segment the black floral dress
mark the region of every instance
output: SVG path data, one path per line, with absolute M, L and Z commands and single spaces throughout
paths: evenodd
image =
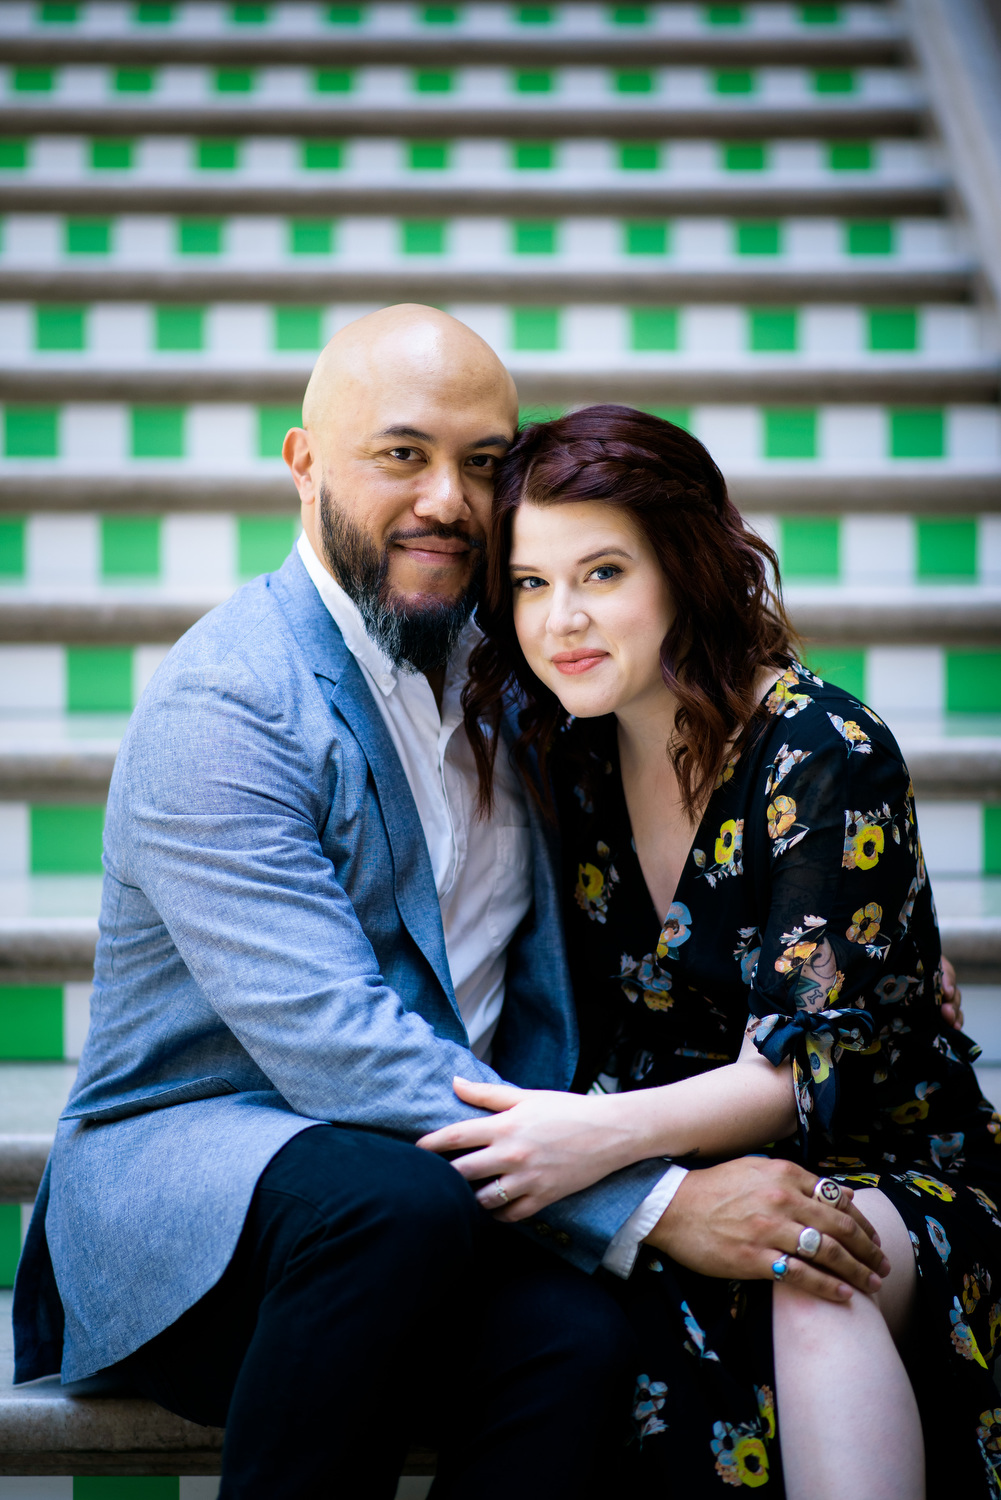
M 880 1186 L 909 1228 L 919 1276 L 909 1365 L 927 1433 L 929 1495 L 1001 1497 L 1001 1401 L 991 1373 L 1001 1333 L 1001 1140 L 998 1117 L 979 1092 L 971 1064 L 977 1047 L 941 1022 L 940 941 L 919 839 L 911 780 L 893 737 L 876 714 L 794 662 L 767 696 L 765 722 L 718 778 L 663 925 L 655 912 L 635 854 L 618 766 L 614 718 L 573 722 L 563 734 L 554 762 L 566 864 L 567 936 L 581 1021 L 582 1059 L 577 1088 L 632 1089 L 666 1084 L 736 1060 L 750 1014 L 762 1019 L 755 1042 L 773 1063 L 792 1058 L 800 1121 L 799 1137 L 766 1149 L 851 1184 Z M 726 1283 L 692 1273 L 644 1246 L 631 1278 L 618 1288 L 649 1349 L 636 1391 L 633 1451 L 651 1494 L 714 1495 L 739 1486 L 782 1495 L 771 1343 L 771 1282 Z M 838 969 L 826 997 L 797 1000 L 800 971 L 826 938 Z

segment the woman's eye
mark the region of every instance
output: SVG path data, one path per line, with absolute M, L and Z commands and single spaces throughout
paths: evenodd
M 601 565 L 593 570 L 590 576 L 596 581 L 602 582 L 607 581 L 616 576 L 622 571 L 614 565 L 609 564 L 607 565 Z
M 530 576 L 513 580 L 513 587 L 515 591 L 534 591 L 541 587 L 545 587 L 545 580 L 536 576 Z

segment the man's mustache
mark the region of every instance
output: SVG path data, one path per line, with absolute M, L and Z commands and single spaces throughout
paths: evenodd
M 461 541 L 474 551 L 485 552 L 485 540 L 472 535 L 458 526 L 430 522 L 420 529 L 405 530 L 401 529 L 388 534 L 386 541 L 387 546 L 394 544 L 427 538 L 447 539 Z

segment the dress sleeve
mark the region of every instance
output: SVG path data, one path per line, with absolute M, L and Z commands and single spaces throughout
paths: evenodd
M 888 731 L 875 720 L 870 725 L 863 710 L 847 722 L 818 708 L 816 717 L 781 747 L 770 766 L 755 815 L 766 825 L 758 846 L 768 848 L 772 874 L 769 905 L 749 998 L 751 1012 L 761 1019 L 754 1039 L 759 1051 L 774 1064 L 792 1057 L 800 1121 L 805 1135 L 811 1124 L 830 1130 L 838 1100 L 838 1064 L 844 1052 L 879 1052 L 874 1013 L 891 948 L 912 967 L 906 984 L 917 989 L 934 982 L 940 955 L 936 933 L 924 934 L 921 953 L 912 941 L 900 946 L 908 932 L 918 894 L 927 884 L 908 771 Z

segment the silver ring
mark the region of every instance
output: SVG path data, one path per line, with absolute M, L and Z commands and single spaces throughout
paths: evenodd
M 796 1254 L 802 1258 L 811 1259 L 817 1254 L 822 1242 L 822 1235 L 817 1229 L 811 1226 L 807 1226 L 802 1229 L 798 1238 Z
M 506 1192 L 500 1184 L 500 1178 L 495 1178 L 493 1185 L 494 1191 L 502 1204 L 506 1204 L 510 1201 Z
M 813 1189 L 812 1196 L 819 1201 L 824 1202 L 836 1208 L 840 1203 L 843 1195 L 841 1187 L 830 1178 L 820 1178 Z
M 771 1268 L 776 1281 L 781 1281 L 788 1273 L 788 1264 L 789 1256 L 785 1254 L 781 1254 L 773 1263 Z

